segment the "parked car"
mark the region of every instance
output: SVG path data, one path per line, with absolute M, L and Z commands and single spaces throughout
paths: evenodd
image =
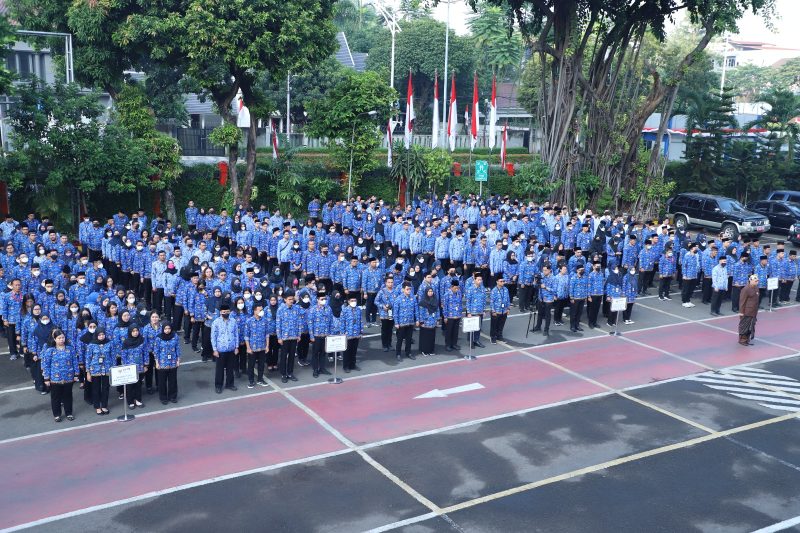
M 726 197 L 697 193 L 681 193 L 667 201 L 667 212 L 673 219 L 674 225 L 679 228 L 686 228 L 692 225 L 704 227 L 717 230 L 725 236 L 735 240 L 739 234 L 750 235 L 759 235 L 770 230 L 771 226 L 768 218 L 764 215 L 748 210 L 737 201 Z
M 785 201 L 800 203 L 800 191 L 780 190 L 778 191 L 773 191 L 767 196 L 766 200 Z
M 751 203 L 747 205 L 748 209 L 757 213 L 765 215 L 769 218 L 773 231 L 777 229 L 788 231 L 793 226 L 800 223 L 800 203 L 781 201 L 764 200 Z

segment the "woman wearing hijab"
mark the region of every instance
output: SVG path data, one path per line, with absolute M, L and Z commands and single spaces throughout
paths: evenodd
M 246 305 L 243 297 L 239 296 L 234 299 L 234 304 L 232 307 L 231 318 L 235 320 L 237 327 L 240 344 L 237 349 L 237 354 L 238 360 L 235 366 L 235 376 L 238 380 L 242 374 L 247 374 L 247 350 L 245 342 L 245 334 L 246 324 L 250 316 L 247 312 Z
M 419 348 L 421 355 L 426 356 L 435 355 L 435 335 L 437 323 L 439 316 L 439 301 L 436 294 L 435 288 L 428 286 L 419 302 L 420 342 Z
M 162 332 L 155 338 L 153 350 L 155 355 L 155 364 L 160 401 L 165 406 L 168 402 L 177 403 L 177 370 L 180 365 L 180 349 L 178 339 L 172 330 L 172 325 L 168 323 L 163 326 Z
M 610 271 L 607 277 L 605 287 L 605 292 L 606 296 L 603 309 L 604 315 L 608 317 L 607 326 L 612 327 L 616 326 L 617 312 L 610 312 L 610 303 L 613 298 L 618 298 L 624 296 L 622 291 L 623 285 L 622 275 L 620 272 L 620 268 L 613 260 L 610 264 Z
M 54 325 L 47 314 L 42 314 L 36 326 L 31 333 L 27 346 L 31 362 L 30 372 L 35 384 L 35 389 L 42 394 L 47 394 L 48 391 L 44 384 L 41 367 L 41 352 L 47 347 L 47 343 L 51 338 L 52 331 L 55 329 Z
M 74 420 L 73 412 L 72 389 L 75 382 L 79 381 L 80 371 L 77 357 L 73 348 L 67 341 L 65 333 L 61 330 L 55 329 L 52 333 L 52 337 L 49 347 L 42 352 L 42 371 L 45 386 L 51 390 L 51 407 L 55 423 L 62 422 L 62 403 L 67 420 Z
M 504 263 L 503 277 L 505 281 L 505 285 L 509 293 L 509 301 L 513 302 L 515 295 L 516 297 L 519 269 L 519 265 L 515 251 L 509 251 L 506 255 Z
M 110 368 L 115 365 L 116 361 L 115 353 L 119 353 L 113 347 L 113 345 L 106 336 L 105 329 L 97 328 L 93 337 L 87 348 L 86 361 L 87 381 L 91 382 L 92 398 L 96 414 L 100 416 L 108 414 L 109 380 Z
M 267 320 L 267 334 L 269 338 L 267 354 L 266 355 L 268 371 L 274 371 L 278 369 L 279 350 L 280 346 L 277 337 L 277 324 L 276 320 L 279 307 L 279 303 L 277 295 L 273 294 L 269 296 L 268 305 L 265 310 L 265 317 Z M 261 296 L 261 291 L 257 291 L 254 296 L 258 297 Z M 256 298 L 256 304 L 260 303 L 262 299 Z
M 165 320 L 172 323 L 176 296 L 176 292 L 178 285 L 179 278 L 177 268 L 173 261 L 168 261 L 164 281 L 164 312 Z
M 625 325 L 630 325 L 635 323 L 631 319 L 632 310 L 638 291 L 638 278 L 637 271 L 635 266 L 631 266 L 623 278 L 622 291 L 622 295 L 626 297 L 627 301 L 626 309 L 623 313 L 623 317 Z
M 153 394 L 157 386 L 157 378 L 155 371 L 154 340 L 160 334 L 161 330 L 160 317 L 157 311 L 151 311 L 147 317 L 148 319 L 147 324 L 143 326 L 139 323 L 139 331 L 144 340 L 144 344 L 146 367 L 144 379 L 145 387 L 148 394 Z M 153 381 L 155 377 L 156 385 L 154 386 Z
M 127 390 L 126 392 L 129 409 L 140 408 L 144 407 L 142 400 L 142 381 L 150 365 L 149 356 L 146 350 L 144 337 L 141 333 L 139 326 L 133 325 L 128 328 L 128 335 L 122 344 L 121 351 L 121 363 L 124 365 L 136 365 L 138 374 L 138 380 L 134 383 L 126 386 Z
M 211 328 L 213 320 L 220 315 L 220 311 L 223 301 L 222 289 L 218 286 L 213 289 L 212 294 L 206 299 L 206 318 L 203 325 L 202 336 L 202 357 L 203 361 L 212 359 L 213 355 L 213 351 L 211 343 Z
M 34 303 L 32 296 L 29 302 L 27 297 L 24 311 L 20 315 L 21 320 L 17 330 L 20 339 L 20 343 L 24 356 L 24 366 L 29 370 L 32 366 L 31 354 L 27 347 L 29 337 L 38 324 L 42 311 L 42 306 L 38 303 Z
M 296 352 L 298 365 L 302 367 L 309 366 L 308 357 L 310 343 L 310 339 L 308 323 L 308 319 L 311 306 L 311 294 L 308 290 L 300 295 L 298 304 L 300 313 L 299 315 L 300 321 L 300 338 L 298 342 Z

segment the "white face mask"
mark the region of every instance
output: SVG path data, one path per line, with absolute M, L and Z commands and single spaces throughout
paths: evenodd
M 310 300 L 310 298 L 308 297 L 303 297 L 302 300 L 304 303 L 308 303 Z
M 259 311 L 257 315 L 260 318 L 264 316 L 264 311 L 262 310 L 263 311 Z
M 86 284 L 85 283 L 85 279 L 77 279 L 77 283 L 80 285 Z
M 96 328 L 97 327 L 91 327 L 87 328 L 89 332 L 93 334 L 94 332 L 95 334 Z
M 142 251 L 143 250 L 143 246 L 136 246 L 136 250 L 138 251 Z
M 78 310 L 78 308 L 70 308 L 70 312 L 74 314 L 77 314 Z
M 44 249 L 40 249 L 39 251 L 39 255 L 43 255 L 45 254 L 45 250 Z
M 245 300 L 249 300 L 251 298 L 251 294 L 244 294 L 243 297 Z
M 48 319 L 41 319 L 41 324 L 45 325 L 49 324 L 50 320 Z
M 262 300 L 262 295 L 260 294 L 256 294 L 255 297 L 256 300 Z
M 237 309 L 241 310 L 245 308 L 245 304 L 240 302 L 240 303 L 237 304 Z
M 128 302 L 130 303 L 134 303 L 136 300 L 135 296 L 129 296 L 127 299 Z
M 355 308 L 357 306 L 357 302 L 349 302 L 349 304 L 351 308 Z
M 21 264 L 26 264 L 28 261 L 28 259 L 26 258 L 21 258 L 20 261 Z

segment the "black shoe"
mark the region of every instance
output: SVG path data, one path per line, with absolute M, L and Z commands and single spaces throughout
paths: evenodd
M 237 370 L 236 370 L 234 374 L 237 379 L 241 377 L 241 371 Z
M 531 329 L 530 332 L 537 332 L 541 331 L 541 327 L 535 327 Z
M 237 391 L 238 389 L 235 385 L 231 385 L 225 388 L 232 391 Z
M 217 388 L 216 386 L 215 391 L 217 394 L 221 394 L 222 392 L 222 388 L 218 387 Z
M 265 381 L 261 380 L 259 380 L 258 382 L 257 380 L 257 385 L 267 387 L 265 386 L 269 386 L 268 385 Z
M 412 355 L 413 354 L 409 354 L 405 357 L 409 358 L 407 359 L 416 360 L 416 356 Z
M 296 382 L 299 380 L 292 374 L 288 376 L 289 380 L 294 381 L 292 382 Z
M 319 373 L 318 371 L 314 371 L 313 374 L 313 378 L 317 378 L 319 377 Z
M 169 402 L 167 401 L 161 401 L 162 405 L 168 405 Z
M 190 340 L 184 339 L 184 344 L 188 345 L 189 343 L 190 345 Z
M 384 347 L 383 350 L 383 352 L 387 352 L 391 349 L 388 347 Z
M 350 373 L 351 372 L 350 368 L 344 368 L 344 372 L 346 373 Z
M 461 349 L 460 345 L 456 345 L 458 344 L 452 346 L 452 349 L 457 351 Z
M 310 364 L 308 361 L 304 360 L 300 361 L 298 361 L 298 365 L 302 367 L 306 367 L 310 365 Z
M 281 378 L 281 382 L 285 384 L 286 383 L 288 383 L 288 377 L 284 376 Z
M 543 336 L 545 337 L 549 337 L 549 332 L 550 331 L 546 330 L 543 332 Z
M 575 333 L 579 331 L 575 328 L 570 328 L 570 332 L 571 332 Z
M 151 395 L 155 393 L 156 391 L 156 389 L 154 388 L 149 388 L 146 390 L 147 394 Z
M 352 368 L 352 370 L 357 371 L 361 371 L 361 369 L 358 365 L 354 365 Z
M 177 398 L 174 398 L 169 401 L 172 403 L 177 403 Z
M 479 341 L 477 341 L 476 340 L 475 345 L 481 348 L 485 348 L 485 345 L 481 344 L 483 343 Z
M 583 328 L 579 327 L 578 327 L 575 329 L 579 332 L 583 332 L 584 330 Z
M 445 350 L 449 352 L 453 350 L 450 346 L 447 346 L 446 345 Z
M 495 345 L 497 344 L 497 340 L 496 339 L 492 339 L 490 340 L 491 344 Z
M 252 389 L 255 388 L 255 383 L 253 382 L 249 382 L 247 386 L 248 389 Z
M 66 418 L 68 421 L 74 421 L 75 419 L 76 418 L 72 415 L 67 415 Z
M 326 369 L 322 368 L 324 369 L 320 369 L 319 373 L 325 375 L 331 375 L 331 372 Z
M 396 354 L 396 360 L 399 361 L 397 362 L 402 361 L 402 357 L 400 353 Z

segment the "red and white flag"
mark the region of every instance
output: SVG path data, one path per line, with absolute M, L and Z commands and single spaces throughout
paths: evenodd
M 278 142 L 278 132 L 275 123 L 274 119 L 271 119 L 270 124 L 271 130 L 271 134 L 272 154 L 273 160 L 277 160 L 279 155 L 278 148 L 279 147 Z
M 470 136 L 471 134 L 471 149 L 474 149 L 478 142 L 479 120 L 478 82 L 477 73 L 475 73 L 474 78 L 473 97 Z
M 387 167 L 391 168 L 393 165 L 393 132 L 397 124 L 391 117 L 388 120 L 386 132 L 387 140 L 388 153 L 387 162 Z
M 447 128 L 447 133 L 449 142 L 450 150 L 454 152 L 456 141 L 458 124 L 457 121 L 458 114 L 457 113 L 456 88 L 455 79 L 455 74 L 453 73 L 451 88 L 450 105 Z
M 492 88 L 490 105 L 489 128 L 489 146 L 490 150 L 493 150 L 496 144 L 496 128 L 497 116 L 496 93 L 496 77 L 493 75 L 492 84 Z
M 435 73 L 434 88 L 433 107 L 432 130 L 432 135 L 431 148 L 438 148 L 439 132 L 439 100 L 438 77 L 438 72 Z
M 504 170 L 506 166 L 507 144 L 507 130 L 508 124 L 506 123 L 503 128 L 502 132 L 501 143 L 501 150 L 500 154 L 501 162 L 501 166 Z
M 407 94 L 407 99 L 405 123 L 405 148 L 409 149 L 412 143 L 413 124 L 415 119 L 413 104 L 413 94 L 412 75 L 410 70 L 409 72 Z

